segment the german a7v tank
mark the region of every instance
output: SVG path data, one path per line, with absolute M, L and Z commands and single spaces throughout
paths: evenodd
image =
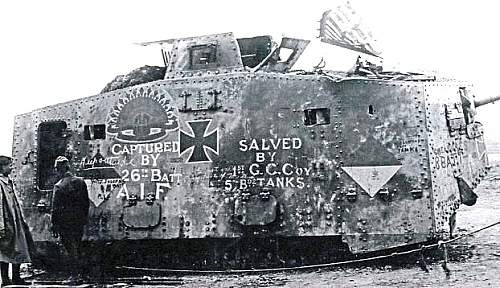
M 380 67 L 359 59 L 352 71 L 345 73 L 323 70 L 291 71 L 310 41 L 284 37 L 278 46 L 269 36 L 235 39 L 232 33 L 156 41 L 172 46 L 165 54 L 165 68 L 145 69 L 160 75 L 127 87 L 108 87 L 109 92 L 35 110 L 15 117 L 13 179 L 23 201 L 25 214 L 35 240 L 48 254 L 56 240 L 51 234 L 50 214 L 53 184 L 57 181 L 52 167 L 57 156 L 65 155 L 78 176 L 83 177 L 91 200 L 90 215 L 84 238 L 89 245 L 107 244 L 97 251 L 116 261 L 130 261 L 139 265 L 187 267 L 267 267 L 330 261 L 343 252 L 365 253 L 446 238 L 452 232 L 455 213 L 461 204 L 474 204 L 476 197 L 473 190 L 489 170 L 481 124 L 476 121 L 477 106 L 496 100 L 476 101 L 471 84 L 414 73 L 385 72 Z M 348 47 L 335 30 L 326 12 L 322 21 L 322 41 Z M 373 54 L 367 45 L 350 45 L 359 52 Z

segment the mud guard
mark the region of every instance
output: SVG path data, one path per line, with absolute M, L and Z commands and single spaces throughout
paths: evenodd
M 476 202 L 478 197 L 477 195 L 470 186 L 464 179 L 460 177 L 456 177 L 458 184 L 460 196 L 461 203 L 462 203 L 468 206 L 473 206 Z

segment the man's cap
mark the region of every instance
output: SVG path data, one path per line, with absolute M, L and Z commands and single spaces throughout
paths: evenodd
M 11 163 L 12 162 L 12 158 L 10 157 L 1 155 L 0 158 L 0 165 L 7 165 Z
M 63 165 L 68 163 L 69 162 L 68 158 L 67 158 L 63 156 L 58 156 L 55 161 L 54 167 L 62 166 Z

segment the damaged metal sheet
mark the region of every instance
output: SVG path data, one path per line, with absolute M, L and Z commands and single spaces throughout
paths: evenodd
M 272 55 L 267 62 L 265 68 L 266 71 L 282 72 L 286 72 L 290 70 L 293 65 L 295 64 L 309 43 L 311 41 L 307 40 L 297 39 L 284 37 L 278 49 L 274 51 Z
M 320 37 L 321 41 L 334 45 L 367 54 L 372 56 L 379 57 L 381 53 L 375 46 L 371 33 L 367 28 L 362 25 L 361 20 L 356 14 L 348 2 L 344 5 L 339 6 L 335 9 L 324 12 L 320 21 Z

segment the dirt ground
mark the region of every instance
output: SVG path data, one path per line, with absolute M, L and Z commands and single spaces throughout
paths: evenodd
M 146 285 L 132 285 L 124 283 L 89 285 L 84 287 L 100 287 L 104 288 L 131 287 L 135 288 L 150 287 L 199 287 L 203 288 L 232 287 L 382 287 L 500 287 L 500 224 L 491 228 L 461 239 L 448 246 L 449 259 L 448 266 L 450 273 L 448 278 L 442 266 L 442 255 L 440 250 L 429 251 L 425 255 L 428 273 L 418 263 L 419 255 L 404 256 L 382 261 L 359 264 L 349 266 L 310 270 L 275 273 L 265 273 L 257 275 L 211 275 L 205 276 L 179 275 L 162 275 L 157 278 L 170 279 L 166 281 L 159 281 Z M 471 207 L 461 205 L 457 215 L 456 235 L 462 235 L 500 220 L 500 161 L 493 163 L 493 167 L 487 177 L 480 185 L 476 191 L 479 196 L 477 203 Z

